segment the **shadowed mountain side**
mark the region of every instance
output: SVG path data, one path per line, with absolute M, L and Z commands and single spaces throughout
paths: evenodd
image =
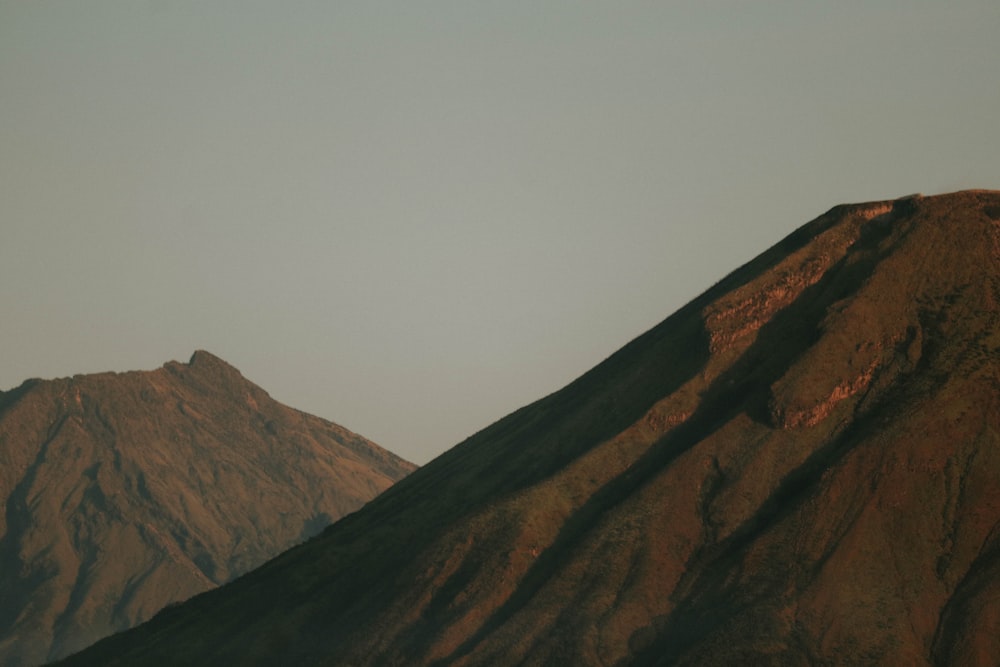
M 152 622 L 97 644 L 65 664 L 642 665 L 988 664 L 998 647 L 997 584 L 1000 518 L 1000 193 L 972 191 L 834 208 L 746 265 L 566 388 L 492 425 L 403 480 L 365 508 L 237 581 L 159 614 Z
M 187 364 L 172 362 L 157 371 L 90 375 L 50 381 L 31 380 L 0 396 L 0 547 L 0 666 L 35 665 L 76 651 L 99 638 L 146 620 L 161 608 L 225 582 L 319 532 L 333 520 L 357 509 L 414 467 L 340 426 L 280 405 L 224 361 L 199 350 Z

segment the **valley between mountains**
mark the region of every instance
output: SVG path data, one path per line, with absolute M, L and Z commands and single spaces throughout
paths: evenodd
M 236 580 L 164 610 L 147 623 L 101 641 L 59 665 L 596 665 L 993 665 L 1000 647 L 1000 192 L 967 192 L 838 206 L 801 227 L 571 384 L 483 429 L 311 539 Z

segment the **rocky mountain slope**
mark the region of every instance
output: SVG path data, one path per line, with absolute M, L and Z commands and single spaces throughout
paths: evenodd
M 77 655 L 67 665 L 840 665 L 987 665 L 1000 651 L 1000 192 L 970 192 L 837 207 L 801 228 L 570 385 L 492 425 L 411 475 L 361 510 L 255 571 Z
M 333 520 L 355 510 L 413 469 L 409 464 L 340 426 L 283 406 L 220 359 L 199 350 L 187 364 L 172 362 L 153 372 L 108 373 L 48 381 L 32 380 L 0 396 L 0 601 L 0 666 L 35 665 L 80 649 L 99 638 L 144 621 L 165 606 L 226 582 L 316 533 Z

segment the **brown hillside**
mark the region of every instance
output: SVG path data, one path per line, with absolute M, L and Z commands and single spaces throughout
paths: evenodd
M 411 465 L 337 425 L 278 404 L 229 365 L 205 352 L 196 352 L 188 364 L 172 362 L 157 371 L 90 375 L 51 381 L 32 380 L 0 396 L 0 582 L 0 665 L 11 667 L 38 664 L 79 649 L 104 636 L 142 622 L 164 607 L 227 581 L 321 530 L 331 521 L 353 511 L 413 469 Z
M 801 228 L 569 386 L 489 427 L 410 476 L 362 510 L 236 582 L 196 598 L 69 660 L 69 665 L 266 665 L 993 665 L 1000 649 L 1000 193 L 977 191 L 838 207 Z

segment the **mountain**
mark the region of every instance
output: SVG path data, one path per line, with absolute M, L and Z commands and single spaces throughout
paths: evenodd
M 31 380 L 0 396 L 0 527 L 0 665 L 11 667 L 39 664 L 80 649 L 99 638 L 144 621 L 164 607 L 232 579 L 321 530 L 332 521 L 357 509 L 415 467 L 340 426 L 281 405 L 220 359 L 199 350 L 187 364 L 172 362 L 153 372 L 105 373 L 49 381 Z
M 65 665 L 841 665 L 994 664 L 1000 644 L 1000 192 L 972 191 L 836 207 L 790 235 L 571 384 L 479 432 L 322 533 L 227 586 L 205 593 L 66 661 Z

